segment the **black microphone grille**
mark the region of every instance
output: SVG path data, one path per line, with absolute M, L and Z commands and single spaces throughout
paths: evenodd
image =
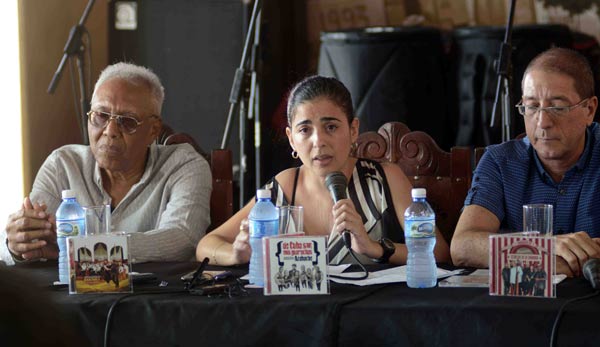
M 583 268 L 583 273 L 584 277 L 588 280 L 594 289 L 600 289 L 600 259 L 595 258 L 591 258 L 584 263 Z
M 346 194 L 347 182 L 346 176 L 341 172 L 335 171 L 337 172 L 332 172 L 327 175 L 325 180 L 325 184 L 327 188 L 330 192 L 335 203 L 339 200 L 347 198 Z
M 341 172 L 337 171 L 329 173 L 326 177 L 325 182 L 325 183 L 328 188 L 332 185 L 342 185 L 346 186 L 347 185 L 347 181 L 346 176 Z

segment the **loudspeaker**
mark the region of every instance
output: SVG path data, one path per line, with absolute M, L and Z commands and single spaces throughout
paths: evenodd
M 149 67 L 159 76 L 165 88 L 166 95 L 162 113 L 164 121 L 176 131 L 190 133 L 206 152 L 220 146 L 229 107 L 229 94 L 235 70 L 239 64 L 243 46 L 244 6 L 241 0 L 140 0 L 110 2 L 109 17 L 109 61 L 113 63 L 119 61 L 126 61 Z M 234 121 L 230 139 L 235 140 L 238 121 Z M 230 141 L 230 147 L 236 152 L 237 143 Z M 121 28 L 128 27 L 128 23 L 133 25 L 126 29 L 116 29 L 116 23 Z
M 360 131 L 375 131 L 383 124 L 390 121 L 399 121 L 404 123 L 412 130 L 421 130 L 431 135 L 441 147 L 447 149 L 451 146 L 452 134 L 452 123 L 447 114 L 443 45 L 439 29 L 409 27 L 395 28 L 387 27 L 324 33 L 321 36 L 321 46 L 319 60 L 319 74 L 337 78 L 344 83 L 351 93 L 357 115 L 360 120 Z
M 456 94 L 453 98 L 458 116 L 458 131 L 455 142 L 458 146 L 484 146 L 502 142 L 501 115 L 500 106 L 496 114 L 496 127 L 489 127 L 497 84 L 497 76 L 494 61 L 498 56 L 505 33 L 505 27 L 466 27 L 457 29 L 453 33 L 454 46 L 453 51 L 455 90 Z M 525 131 L 522 118 L 514 106 L 521 97 L 521 81 L 525 70 L 530 61 L 537 55 L 553 46 L 572 47 L 571 33 L 567 26 L 555 25 L 529 25 L 527 26 L 515 26 L 512 35 L 512 42 L 513 50 L 511 58 L 513 69 L 511 110 L 511 136 L 515 137 Z

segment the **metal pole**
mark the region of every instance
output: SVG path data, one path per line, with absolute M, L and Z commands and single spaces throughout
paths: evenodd
M 239 203 L 240 209 L 244 206 L 245 202 L 245 182 L 246 160 L 245 147 L 246 129 L 245 122 L 246 106 L 244 100 L 241 100 L 239 104 L 239 146 L 240 150 L 239 167 L 239 188 L 240 186 L 239 195 Z
M 496 67 L 498 79 L 490 123 L 490 127 L 494 127 L 498 106 L 499 104 L 502 110 L 502 140 L 505 141 L 510 138 L 510 115 L 512 114 L 510 104 L 511 97 L 510 94 L 510 88 L 512 84 L 512 72 L 511 59 L 512 47 L 511 43 L 513 22 L 516 0 L 511 0 L 510 6 L 510 10 L 506 26 L 504 40 L 500 47 L 499 57 L 496 61 Z
M 254 29 L 255 30 L 253 47 L 250 68 L 252 72 L 251 79 L 249 105 L 249 119 L 254 118 L 254 138 L 255 160 L 255 190 L 259 189 L 261 182 L 261 153 L 260 149 L 261 143 L 261 131 L 260 108 L 260 94 L 259 75 L 257 71 L 259 67 L 259 60 L 261 13 L 259 9 Z
M 81 121 L 80 123 L 82 136 L 84 145 L 89 145 L 89 138 L 87 128 L 87 113 L 89 109 L 89 104 L 86 91 L 84 69 L 83 51 L 82 50 L 76 59 L 77 63 L 79 78 L 80 102 L 80 117 Z
M 244 68 L 246 64 L 248 51 L 254 30 L 248 29 L 246 37 L 243 52 L 239 67 L 236 70 L 233 81 L 229 99 L 230 107 L 221 143 L 221 149 L 225 149 L 227 147 L 233 114 L 236 106 L 239 102 L 244 80 L 245 72 Z M 254 6 L 250 23 L 249 28 L 253 28 L 259 9 L 261 1 L 259 0 L 255 0 Z

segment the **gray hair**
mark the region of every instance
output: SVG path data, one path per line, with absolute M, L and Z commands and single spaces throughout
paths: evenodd
M 108 66 L 102 71 L 95 85 L 92 97 L 92 102 L 98 89 L 103 83 L 115 78 L 124 80 L 134 85 L 138 85 L 142 84 L 148 87 L 154 97 L 153 99 L 159 116 L 162 109 L 162 105 L 165 97 L 164 88 L 161 83 L 159 77 L 152 71 L 148 68 L 145 67 L 123 62 L 119 62 Z

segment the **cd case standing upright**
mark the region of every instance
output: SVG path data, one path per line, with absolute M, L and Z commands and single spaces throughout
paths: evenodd
M 495 295 L 533 297 L 556 297 L 556 286 L 553 282 L 556 268 L 554 252 L 555 240 L 554 236 L 543 236 L 537 233 L 529 232 L 498 234 L 489 236 L 490 248 L 490 257 L 489 261 L 490 267 L 490 295 Z
M 295 295 L 318 294 L 329 294 L 329 285 L 327 273 L 327 245 L 325 236 L 312 236 L 286 235 L 263 238 L 264 291 L 264 295 Z
M 132 292 L 132 286 L 130 278 L 131 270 L 128 247 L 128 237 L 123 234 L 110 234 L 106 235 L 97 235 L 70 237 L 67 240 L 69 267 L 69 294 L 90 293 Z

